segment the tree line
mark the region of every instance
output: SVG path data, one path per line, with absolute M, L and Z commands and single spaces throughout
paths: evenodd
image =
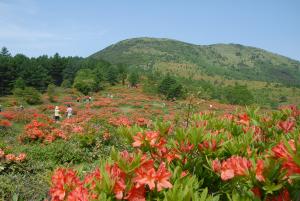
M 53 84 L 57 86 L 70 87 L 74 87 L 83 93 L 86 94 L 92 91 L 97 91 L 103 89 L 107 84 L 114 85 L 118 83 L 125 84 L 125 80 L 128 79 L 133 86 L 137 84 L 138 80 L 138 74 L 134 71 L 129 71 L 128 66 L 121 64 L 113 65 L 103 60 L 97 60 L 89 58 L 85 59 L 81 57 L 65 57 L 61 56 L 57 53 L 50 57 L 45 55 L 34 58 L 30 58 L 22 54 L 17 54 L 13 56 L 10 54 L 7 48 L 3 47 L 0 52 L 0 94 L 1 96 L 13 93 L 13 89 L 16 88 L 32 87 L 43 93 L 47 88 L 49 84 Z

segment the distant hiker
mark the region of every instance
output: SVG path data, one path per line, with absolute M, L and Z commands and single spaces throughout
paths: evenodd
M 72 109 L 70 105 L 69 104 L 66 112 L 67 114 L 67 118 L 69 119 L 72 115 Z
M 24 106 L 22 104 L 19 106 L 19 110 L 22 111 L 24 110 Z
M 213 106 L 211 103 L 209 106 L 212 110 Z
M 0 112 L 2 112 L 2 105 L 0 103 Z
M 60 117 L 60 113 L 59 115 L 60 111 L 58 106 L 55 106 L 54 116 L 55 122 L 59 121 Z
M 92 97 L 90 95 L 88 98 L 89 102 L 91 102 L 92 101 Z
M 80 98 L 78 96 L 77 100 L 78 104 L 80 102 Z

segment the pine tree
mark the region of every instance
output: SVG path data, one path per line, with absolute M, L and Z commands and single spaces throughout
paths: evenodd
M 11 55 L 9 51 L 6 47 L 2 47 L 1 51 L 0 52 L 0 56 L 10 57 Z

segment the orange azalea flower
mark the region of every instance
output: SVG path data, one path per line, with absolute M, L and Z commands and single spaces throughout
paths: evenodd
M 13 154 L 8 154 L 4 157 L 7 159 L 5 160 L 12 161 L 16 160 L 16 156 Z
M 156 176 L 155 170 L 152 166 L 152 168 L 146 171 L 142 168 L 138 168 L 135 173 L 136 173 L 136 177 L 132 180 L 138 184 L 135 186 L 139 187 L 144 185 L 148 185 L 151 191 L 152 190 L 155 188 L 155 184 Z
M 19 161 L 20 162 L 25 160 L 26 158 L 26 154 L 25 153 L 21 153 L 16 157 L 16 161 Z
M 161 163 L 156 173 L 156 179 L 157 191 L 161 191 L 164 188 L 172 188 L 172 184 L 169 182 L 170 176 L 171 178 L 171 173 L 167 170 L 164 163 Z
M 213 167 L 214 171 L 219 172 L 221 172 L 221 179 L 225 181 L 231 179 L 235 176 L 242 176 L 247 175 L 249 168 L 251 168 L 252 165 L 250 161 L 245 158 L 238 156 L 233 156 L 229 158 L 221 163 L 221 168 L 218 166 L 220 165 L 217 160 L 213 161 Z
M 54 173 L 52 177 L 52 184 L 50 190 L 51 200 L 54 201 L 60 201 L 65 200 L 65 196 L 66 198 L 68 194 L 69 193 L 77 187 L 81 185 L 81 183 L 76 174 L 77 173 L 70 169 L 66 169 L 58 168 Z

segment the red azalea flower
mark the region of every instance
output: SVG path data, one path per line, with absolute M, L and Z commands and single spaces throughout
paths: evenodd
M 96 186 L 96 181 L 98 181 L 102 179 L 102 178 L 99 168 L 97 168 L 94 170 L 95 171 L 91 173 L 86 176 L 83 182 L 86 186 L 89 186 L 89 189 L 94 190 Z
M 285 132 L 283 133 L 287 133 L 291 131 L 292 131 L 295 125 L 295 122 L 293 121 L 281 121 L 278 123 L 278 127 L 282 130 Z
M 109 174 L 111 178 L 111 179 L 115 181 L 114 189 L 113 190 L 117 199 L 122 199 L 124 195 L 124 193 L 126 186 L 125 180 L 126 178 L 126 174 L 119 168 L 117 164 L 115 164 L 111 166 L 106 166 L 106 170 Z
M 182 152 L 186 152 L 187 153 L 191 151 L 194 147 L 194 145 L 189 142 L 181 142 L 180 147 L 180 151 Z
M 279 195 L 271 197 L 272 198 L 268 197 L 267 197 L 266 201 L 292 201 L 290 197 L 290 195 L 287 189 L 283 189 L 285 190 L 281 191 Z
M 146 131 L 145 136 L 146 134 L 145 140 L 149 142 L 150 146 L 153 147 L 155 146 L 159 136 L 159 133 L 155 131 Z
M 58 168 L 54 173 L 52 177 L 52 182 L 50 190 L 50 195 L 52 199 L 50 200 L 55 201 L 61 201 L 65 199 L 65 198 L 68 194 L 69 193 L 77 187 L 81 185 L 81 183 L 79 179 L 74 171 L 70 169 L 68 169 Z
M 67 201 L 89 201 L 89 194 L 87 189 L 81 186 L 76 187 L 72 192 L 70 192 L 67 198 Z
M 286 169 L 288 171 L 288 175 L 295 174 L 295 173 L 298 174 L 300 173 L 300 167 L 294 160 L 291 153 L 290 154 L 288 150 L 286 147 L 283 143 L 280 143 L 271 149 L 275 157 L 279 158 L 283 160 L 283 163 L 282 168 Z M 292 152 L 296 152 L 296 149 L 294 140 L 291 140 L 288 142 Z
M 238 156 L 233 156 L 222 162 L 221 167 L 221 179 L 223 180 L 227 180 L 231 179 L 235 176 L 242 176 L 247 175 L 249 168 L 251 168 L 252 165 L 250 161 L 245 158 Z
M 233 169 L 224 169 L 226 170 L 222 170 L 221 173 L 221 179 L 225 181 L 231 179 L 235 176 L 234 171 Z
M 133 147 L 140 147 L 142 145 L 145 138 L 142 132 L 139 132 L 134 136 L 133 137 L 134 142 L 132 144 Z
M 6 120 L 0 120 L 0 128 L 1 126 L 4 127 L 11 127 L 12 125 L 12 123 L 10 121 Z
M 263 175 L 264 163 L 264 161 L 263 160 L 259 160 L 257 161 L 256 170 L 256 179 L 261 182 L 265 181 L 265 179 Z
M 250 119 L 248 115 L 246 114 L 248 113 L 246 113 L 238 115 L 239 119 L 239 121 L 237 123 L 244 125 L 249 126 L 250 122 Z
M 143 201 L 147 200 L 145 198 L 145 187 L 143 186 L 138 186 L 140 187 L 133 186 L 130 190 L 125 198 L 126 199 L 130 201 Z
M 254 187 L 250 190 L 254 193 L 254 195 L 260 199 L 262 196 L 262 195 L 261 191 L 259 187 Z
M 216 159 L 212 161 L 212 167 L 214 172 L 219 172 L 221 169 L 221 164 L 219 160 L 217 159 Z

